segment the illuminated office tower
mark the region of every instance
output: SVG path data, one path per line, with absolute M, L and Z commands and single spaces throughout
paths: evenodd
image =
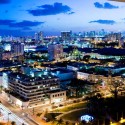
M 59 44 L 50 44 L 48 47 L 49 60 L 58 60 L 63 57 L 63 45 Z

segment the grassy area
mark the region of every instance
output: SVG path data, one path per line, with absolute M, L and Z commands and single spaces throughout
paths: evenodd
M 58 125 L 60 123 L 57 121 L 60 121 L 55 119 L 57 118 L 54 118 L 62 113 L 48 113 L 44 116 L 48 119 L 49 119 L 49 121 L 48 123 L 47 121 L 48 125 Z M 62 124 L 60 125 L 66 125 L 66 121 L 65 123 L 62 119 Z M 68 125 L 75 125 L 73 124 L 69 122 L 68 121 Z
M 63 116 L 62 119 L 69 120 L 78 121 L 81 116 L 86 114 L 84 109 L 81 110 L 72 112 L 73 113 L 69 113 Z
M 53 124 L 53 122 L 47 122 L 48 125 L 59 125 L 59 124 L 56 120 Z M 62 121 L 64 122 L 60 125 L 66 125 L 66 122 Z M 68 125 L 76 125 L 73 123 L 68 123 Z
M 44 115 L 46 116 L 45 117 L 49 119 L 49 120 L 53 120 L 56 116 L 60 115 L 62 113 L 48 113 Z
M 67 106 L 53 110 L 53 112 L 66 112 L 76 109 L 78 109 L 86 107 L 86 103 L 82 102 L 80 103 L 76 103 L 69 106 Z

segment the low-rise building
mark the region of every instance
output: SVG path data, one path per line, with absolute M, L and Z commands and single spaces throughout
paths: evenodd
M 51 94 L 48 94 L 53 91 L 61 92 L 60 87 L 60 82 L 58 78 L 54 76 L 50 75 L 42 75 L 38 77 L 34 77 L 26 75 L 27 74 L 17 73 L 10 73 L 8 78 L 9 80 L 9 92 L 8 94 L 10 98 L 10 101 L 12 101 L 12 103 L 17 104 L 17 102 L 23 102 L 17 105 L 27 107 L 31 105 L 36 105 L 42 103 L 42 104 L 46 104 L 53 103 L 53 101 L 51 101 Z M 12 100 L 12 96 L 16 98 L 17 98 L 17 100 L 13 99 Z M 66 99 L 61 99 L 59 100 L 60 102 L 64 100 Z M 23 105 L 24 103 L 24 102 L 28 105 Z M 66 98 L 66 94 L 65 97 L 63 98 Z M 60 98 L 59 96 L 58 98 Z
M 76 73 L 74 71 L 66 69 L 67 68 L 57 68 L 55 69 L 50 71 L 52 75 L 57 76 L 60 80 L 60 85 L 63 87 L 65 87 L 66 84 L 70 83 L 72 79 L 76 77 Z
M 62 89 L 58 90 L 51 91 L 48 93 L 50 97 L 50 102 L 57 105 L 61 103 L 62 102 L 66 101 L 66 91 L 64 90 L 60 90 Z

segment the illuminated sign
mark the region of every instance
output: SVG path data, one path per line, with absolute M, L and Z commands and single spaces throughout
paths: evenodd
M 93 120 L 94 118 L 92 116 L 88 115 L 83 115 L 85 116 L 81 116 L 80 120 L 83 121 L 87 122 L 87 123 Z

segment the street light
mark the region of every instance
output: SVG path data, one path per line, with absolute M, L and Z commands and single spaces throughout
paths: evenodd
M 5 111 L 1 108 L 0 109 L 0 114 L 1 116 L 2 112 L 1 110 Z
M 9 115 L 11 115 L 11 113 L 8 113 L 8 124 L 9 122 Z

